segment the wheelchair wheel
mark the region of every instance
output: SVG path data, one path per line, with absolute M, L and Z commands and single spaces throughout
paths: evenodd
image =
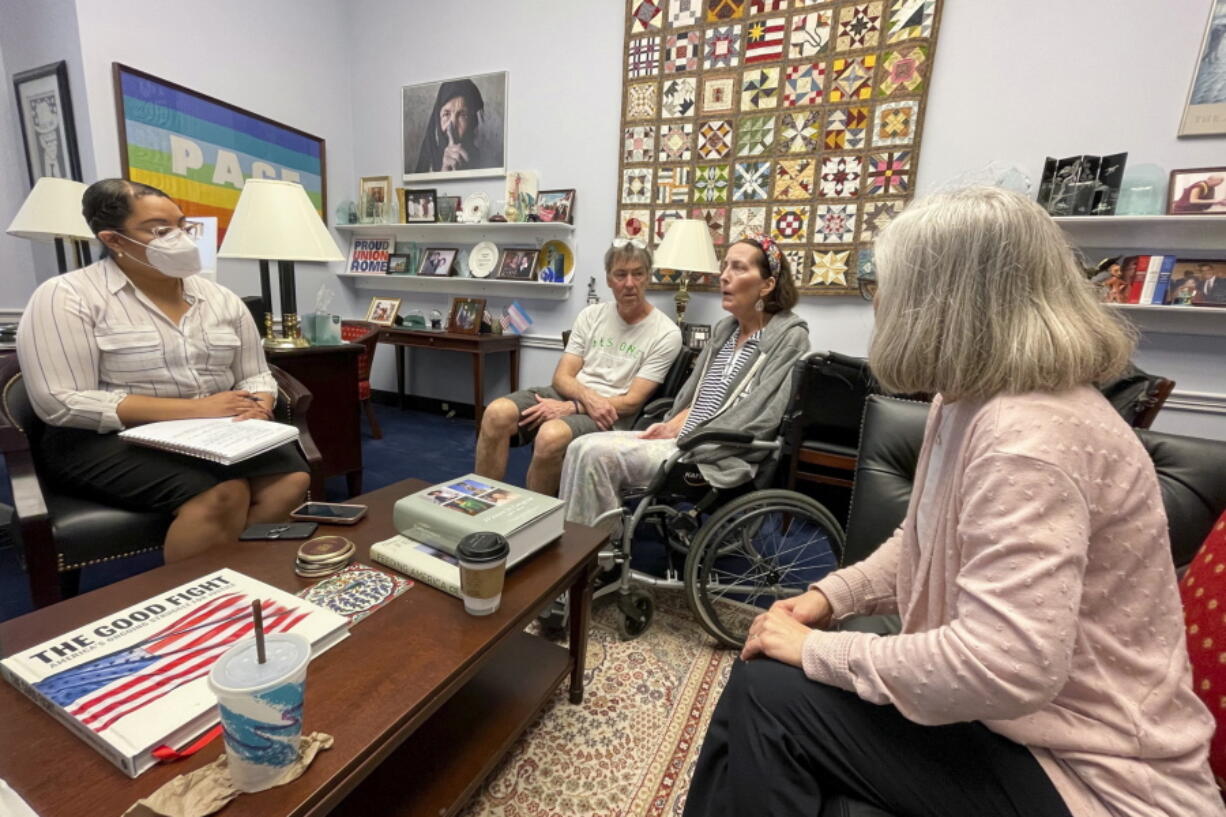
M 642 590 L 633 590 L 628 593 L 618 595 L 617 603 L 622 616 L 617 619 L 617 627 L 619 635 L 622 640 L 633 640 L 642 635 L 650 625 L 654 612 L 654 602 L 650 594 Z
M 703 627 L 725 647 L 741 647 L 754 618 L 779 599 L 800 595 L 812 583 L 836 568 L 841 558 L 844 536 L 840 524 L 826 508 L 808 496 L 791 491 L 776 489 L 755 492 L 735 499 L 714 513 L 696 536 L 685 565 L 686 598 Z

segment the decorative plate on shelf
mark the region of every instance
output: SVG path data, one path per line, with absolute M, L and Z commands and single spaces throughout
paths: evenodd
M 477 192 L 468 195 L 464 200 L 463 205 L 464 223 L 485 223 L 488 219 L 490 206 L 488 196 L 482 192 Z
M 559 240 L 549 240 L 543 244 L 538 255 L 537 270 L 537 280 L 542 282 L 565 283 L 571 283 L 574 273 L 574 258 L 572 249 L 564 242 Z
M 468 259 L 468 269 L 471 276 L 475 278 L 487 278 L 493 273 L 497 266 L 499 252 L 497 247 L 492 241 L 483 241 L 473 246 Z

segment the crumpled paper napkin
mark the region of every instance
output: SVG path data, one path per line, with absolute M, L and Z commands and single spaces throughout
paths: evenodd
M 170 780 L 151 795 L 135 803 L 124 813 L 123 817 L 203 817 L 218 811 L 242 793 L 232 785 L 227 765 L 227 755 L 223 753 L 213 762 L 201 768 Z M 333 744 L 333 736 L 317 732 L 302 737 L 299 759 L 287 769 L 273 786 L 283 785 L 296 779 L 304 773 L 320 750 L 329 749 Z

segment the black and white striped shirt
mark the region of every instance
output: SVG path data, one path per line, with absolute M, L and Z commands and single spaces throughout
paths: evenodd
M 739 332 L 733 333 L 717 353 L 702 378 L 680 436 L 687 434 L 695 428 L 711 419 L 727 401 L 729 386 L 758 348 L 762 331 L 761 328 L 751 334 L 739 350 L 735 348 Z
M 29 397 L 37 415 L 49 424 L 109 432 L 124 428 L 115 409 L 128 394 L 178 398 L 198 398 L 233 389 L 276 394 L 276 383 L 269 370 L 259 335 L 248 309 L 237 295 L 197 275 L 184 280 L 184 296 L 190 307 L 177 326 L 150 299 L 136 288 L 110 258 L 55 278 L 40 285 L 26 306 L 18 330 L 17 349 Z

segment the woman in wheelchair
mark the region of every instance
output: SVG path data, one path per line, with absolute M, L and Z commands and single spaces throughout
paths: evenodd
M 947 814 L 1046 817 L 1225 815 L 1206 761 L 1213 720 L 1193 691 L 1167 528 L 1154 466 L 1135 435 L 1094 386 L 1125 368 L 1134 344 L 1130 333 L 1097 301 L 1059 227 L 1034 203 L 1007 191 L 974 187 L 913 203 L 878 236 L 874 250 L 879 279 L 870 363 L 879 382 L 891 392 L 935 392 L 908 512 L 900 529 L 866 560 L 829 574 L 803 595 L 777 602 L 756 619 L 712 719 L 689 789 L 685 815 Z M 902 633 L 890 636 L 826 628 L 854 614 L 898 613 Z M 847 798 L 874 806 L 867 811 L 848 810 Z
M 665 419 L 642 431 L 607 432 L 578 438 L 567 451 L 562 473 L 560 495 L 567 503 L 567 520 L 593 525 L 605 514 L 621 507 L 621 496 L 628 487 L 646 485 L 677 447 L 677 439 L 711 426 L 751 433 L 756 440 L 775 437 L 789 398 L 788 383 L 794 363 L 809 350 L 808 324 L 791 310 L 798 298 L 789 265 L 774 241 L 762 234 L 745 237 L 728 247 L 719 277 L 723 308 L 731 314 L 714 327 L 712 336 Z M 765 452 L 714 444 L 692 454 L 705 481 L 718 488 L 734 487 L 752 479 Z
M 124 428 L 153 421 L 209 417 L 270 418 L 278 392 L 251 315 L 237 295 L 195 274 L 202 269 L 193 230 L 175 202 L 158 189 L 118 178 L 93 183 L 83 195 L 83 216 L 106 250 L 100 262 L 46 281 L 33 295 L 18 328 L 17 350 L 31 405 L 44 424 L 37 450 L 39 472 L 63 491 L 131 510 L 164 511 L 174 516 L 163 543 L 166 562 L 186 558 L 214 545 L 234 540 L 249 523 L 282 521 L 304 498 L 309 481 L 307 464 L 293 443 L 231 466 L 124 443 L 115 433 Z

